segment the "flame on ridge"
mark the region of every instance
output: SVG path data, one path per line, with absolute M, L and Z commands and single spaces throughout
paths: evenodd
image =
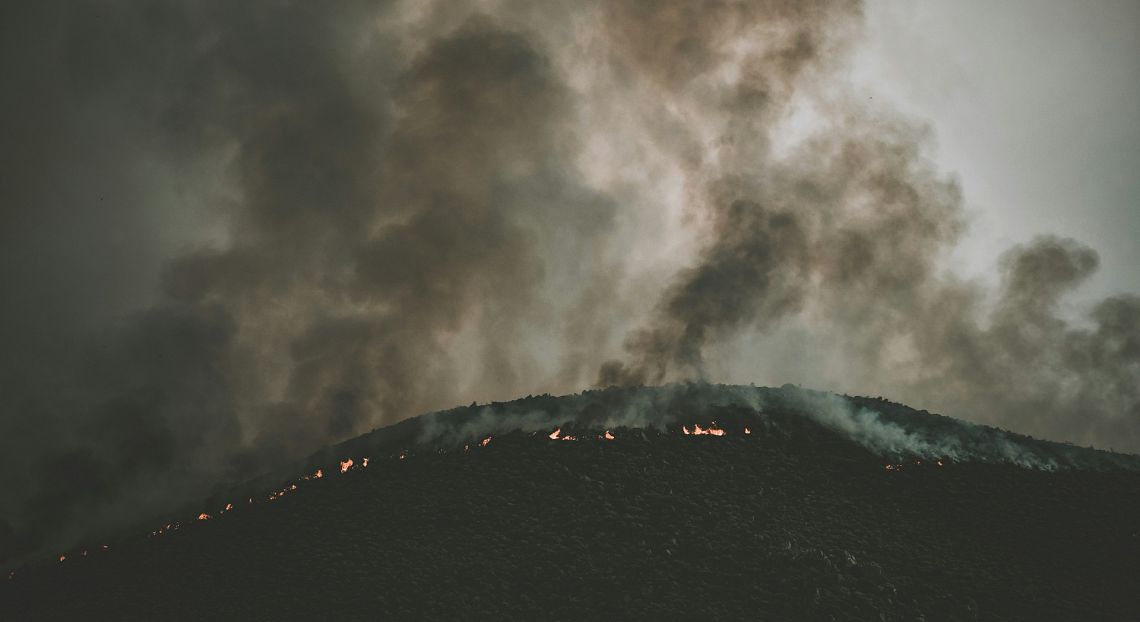
M 717 427 L 716 422 L 713 422 L 709 428 L 703 428 L 698 424 L 694 424 L 692 431 L 687 426 L 683 426 L 682 430 L 685 435 L 701 435 L 724 436 L 726 435 L 725 430 Z

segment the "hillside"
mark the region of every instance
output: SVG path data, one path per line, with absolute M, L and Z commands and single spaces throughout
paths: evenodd
M 1136 619 L 1140 616 L 1140 458 L 1020 437 L 875 399 L 842 397 L 790 388 L 774 389 L 696 385 L 598 391 L 563 397 L 544 396 L 424 415 L 331 447 L 286 473 L 268 475 L 112 539 L 21 569 L 0 583 L 0 619 L 405 619 L 409 618 L 588 619 Z

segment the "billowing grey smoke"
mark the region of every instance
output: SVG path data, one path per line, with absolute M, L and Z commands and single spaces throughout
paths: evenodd
M 923 158 L 924 132 L 851 94 L 842 81 L 843 60 L 861 20 L 859 2 L 472 2 L 165 2 L 91 0 L 68 3 L 11 3 L 0 10 L 0 165 L 0 266 L 5 294 L 0 302 L 0 467 L 9 477 L 0 505 L 0 559 L 70 542 L 78 534 L 147 515 L 365 430 L 450 404 L 540 392 L 571 392 L 591 383 L 641 383 L 749 372 L 752 359 L 722 355 L 727 346 L 808 326 L 818 349 L 845 371 L 819 375 L 852 391 L 884 394 L 952 414 L 1066 440 L 1140 450 L 1140 299 L 1124 296 L 1102 302 L 1084 324 L 1061 319 L 1061 300 L 1096 268 L 1096 253 L 1070 240 L 1046 239 L 1009 251 L 996 297 L 939 269 L 964 227 L 958 188 Z M 804 109 L 821 120 L 810 135 L 789 137 L 789 119 Z

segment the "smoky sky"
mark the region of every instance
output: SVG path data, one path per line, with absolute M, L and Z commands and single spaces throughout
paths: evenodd
M 996 289 L 958 277 L 945 263 L 968 226 L 958 182 L 927 157 L 928 128 L 860 95 L 843 76 L 863 19 L 859 2 L 291 2 L 106 2 L 37 3 L 3 9 L 0 219 L 3 297 L 0 307 L 0 463 L 10 480 L 0 514 L 1 556 L 17 556 L 154 513 L 363 431 L 452 404 L 598 386 L 754 375 L 757 382 L 812 378 L 839 379 L 832 389 L 889 395 L 914 405 L 1053 439 L 1140 452 L 1140 297 L 1121 295 L 1100 300 L 1076 317 L 1062 313 L 1065 301 L 1099 266 L 1096 250 L 1059 232 L 1007 250 Z

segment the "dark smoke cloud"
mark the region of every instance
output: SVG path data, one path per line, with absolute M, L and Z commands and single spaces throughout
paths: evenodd
M 878 391 L 926 407 L 1057 438 L 1140 450 L 1140 301 L 1128 295 L 1100 302 L 1084 324 L 1062 319 L 1064 298 L 1096 269 L 1096 253 L 1071 240 L 1042 239 L 1007 254 L 999 293 L 957 281 L 940 267 L 965 227 L 957 186 L 925 160 L 923 128 L 858 102 L 842 84 L 843 59 L 861 19 L 858 2 L 485 2 L 149 2 L 111 0 L 5 6 L 0 17 L 0 135 L 2 252 L 0 466 L 11 478 L 0 506 L 0 559 L 67 545 L 82 535 L 161 511 L 370 428 L 457 403 L 614 383 L 651 383 L 724 374 L 724 347 L 804 323 L 847 372 L 838 377 L 852 391 Z M 812 109 L 823 127 L 789 146 L 784 130 L 800 109 Z

